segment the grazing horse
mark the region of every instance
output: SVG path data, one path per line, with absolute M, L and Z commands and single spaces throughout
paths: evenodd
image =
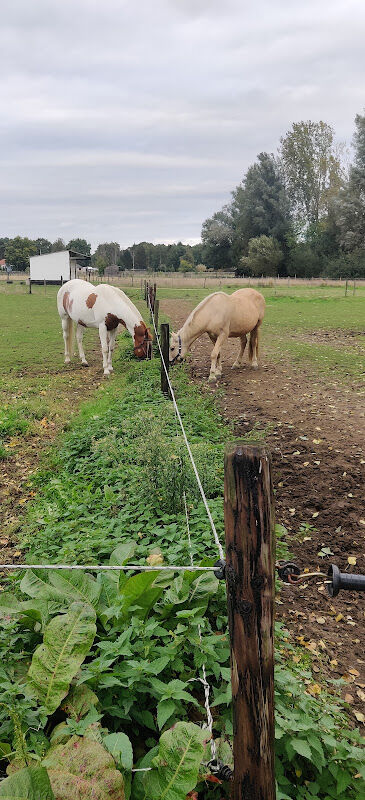
M 206 332 L 209 336 L 214 345 L 211 355 L 211 367 L 208 382 L 214 382 L 222 375 L 221 356 L 221 350 L 222 346 L 228 338 L 239 338 L 241 343 L 239 355 L 231 368 L 239 368 L 242 364 L 243 356 L 247 341 L 247 334 L 250 333 L 249 352 L 249 363 L 256 369 L 258 365 L 258 331 L 265 314 L 265 299 L 259 292 L 250 288 L 240 289 L 229 295 L 223 292 L 217 292 L 210 295 L 201 302 L 189 316 L 183 326 L 178 332 L 171 335 L 169 358 L 171 363 L 182 359 L 194 341 Z
M 90 283 L 83 280 L 75 279 L 67 282 L 60 288 L 57 297 L 57 304 L 58 312 L 61 318 L 63 334 L 65 345 L 65 364 L 70 362 L 72 351 L 73 322 L 77 323 L 76 336 L 80 358 L 83 366 L 88 366 L 82 343 L 84 329 L 89 327 L 98 328 L 102 350 L 104 375 L 108 375 L 113 371 L 112 358 L 118 327 L 122 326 L 128 330 L 134 342 L 134 351 L 137 358 L 142 359 L 149 355 L 152 337 L 141 316 L 137 309 L 128 297 L 118 288 L 105 284 L 94 286 Z

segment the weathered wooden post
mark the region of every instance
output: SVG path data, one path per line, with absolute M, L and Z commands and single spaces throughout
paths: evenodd
M 155 301 L 154 309 L 154 313 L 153 313 L 156 331 L 158 331 L 158 327 L 159 309 L 159 301 L 157 298 Z M 156 334 L 154 329 L 153 331 L 153 341 L 155 345 L 156 343 L 156 338 L 157 340 Z
M 46 279 L 44 279 L 44 293 L 46 296 Z
M 231 672 L 233 703 L 234 755 L 234 772 L 232 800 L 252 799 L 275 800 L 274 743 L 274 657 L 273 634 L 275 541 L 270 456 L 266 447 L 259 444 L 236 443 L 227 445 L 225 453 L 225 485 L 224 500 L 226 547 L 226 576 L 228 613 L 231 653 Z
M 29 276 L 29 294 L 33 293 L 32 292 L 31 282 L 31 278 Z
M 347 296 L 348 286 L 348 279 L 346 279 L 345 290 L 345 297 Z
M 353 289 L 353 295 L 355 295 L 356 283 L 355 279 L 354 278 Z
M 169 324 L 165 323 L 160 325 L 160 338 L 162 355 L 161 360 L 161 389 L 164 395 L 171 398 L 166 372 L 169 372 Z M 165 363 L 166 370 L 163 368 Z

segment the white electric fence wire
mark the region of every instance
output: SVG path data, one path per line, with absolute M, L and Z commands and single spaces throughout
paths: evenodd
M 224 560 L 224 552 L 218 536 L 205 494 L 196 465 L 185 430 L 177 404 L 173 388 L 170 380 L 169 375 L 162 352 L 158 333 L 156 328 L 154 316 L 149 297 L 148 298 L 148 302 L 157 343 L 170 392 L 176 415 L 178 419 L 194 472 L 202 499 L 204 504 L 211 527 L 215 541 L 219 554 L 220 559 Z
M 216 760 L 217 755 L 215 742 L 213 736 L 213 719 L 209 701 L 211 688 L 207 678 L 205 662 L 202 665 L 202 670 L 203 678 L 199 679 L 204 686 L 205 704 L 207 719 L 207 723 L 206 727 L 209 731 L 210 735 L 210 743 L 212 760 Z M 185 491 L 184 490 L 183 495 L 185 513 L 190 556 L 191 568 L 194 569 L 192 547 L 189 521 L 189 517 Z M 201 626 L 199 622 L 198 624 L 198 632 L 200 643 L 202 644 Z
M 63 570 L 104 571 L 114 570 L 115 571 L 126 571 L 130 570 L 141 571 L 159 571 L 163 570 L 168 571 L 198 571 L 200 572 L 213 571 L 217 568 L 206 566 L 193 566 L 157 565 L 153 566 L 139 565 L 124 565 L 120 566 L 112 565 L 83 565 L 37 564 L 33 565 L 23 564 L 0 564 L 0 571 L 5 569 L 12 570 Z

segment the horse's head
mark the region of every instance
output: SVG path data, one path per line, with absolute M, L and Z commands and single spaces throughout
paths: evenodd
M 152 337 L 150 331 L 142 320 L 140 324 L 135 326 L 134 331 L 134 351 L 136 358 L 141 359 L 145 359 L 149 357 L 151 352 L 152 342 Z
M 186 348 L 183 343 L 180 334 L 172 332 L 170 342 L 169 356 L 169 360 L 171 364 L 182 361 L 184 357 L 186 352 Z

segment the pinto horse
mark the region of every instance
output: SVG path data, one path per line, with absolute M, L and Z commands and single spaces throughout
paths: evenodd
M 232 368 L 239 368 L 242 364 L 243 356 L 247 341 L 247 334 L 250 333 L 249 354 L 249 362 L 254 369 L 258 367 L 258 331 L 264 317 L 265 309 L 265 299 L 259 292 L 250 288 L 236 290 L 230 296 L 222 292 L 213 293 L 204 299 L 189 316 L 180 330 L 176 333 L 172 333 L 170 344 L 169 359 L 171 363 L 182 359 L 194 341 L 202 335 L 207 332 L 214 345 L 211 355 L 211 367 L 208 382 L 214 382 L 222 375 L 221 356 L 221 350 L 222 346 L 228 338 L 240 338 L 240 352 Z
M 98 328 L 102 351 L 104 375 L 108 375 L 113 371 L 112 358 L 118 328 L 126 328 L 132 337 L 134 344 L 134 352 L 137 358 L 142 359 L 147 358 L 150 352 L 152 337 L 139 312 L 129 298 L 119 289 L 107 284 L 102 284 L 95 286 L 88 282 L 78 279 L 67 281 L 58 291 L 57 300 L 57 308 L 61 319 L 65 349 L 65 364 L 70 362 L 72 351 L 73 322 L 76 322 L 76 336 L 80 358 L 83 366 L 88 366 L 82 344 L 84 328 Z

